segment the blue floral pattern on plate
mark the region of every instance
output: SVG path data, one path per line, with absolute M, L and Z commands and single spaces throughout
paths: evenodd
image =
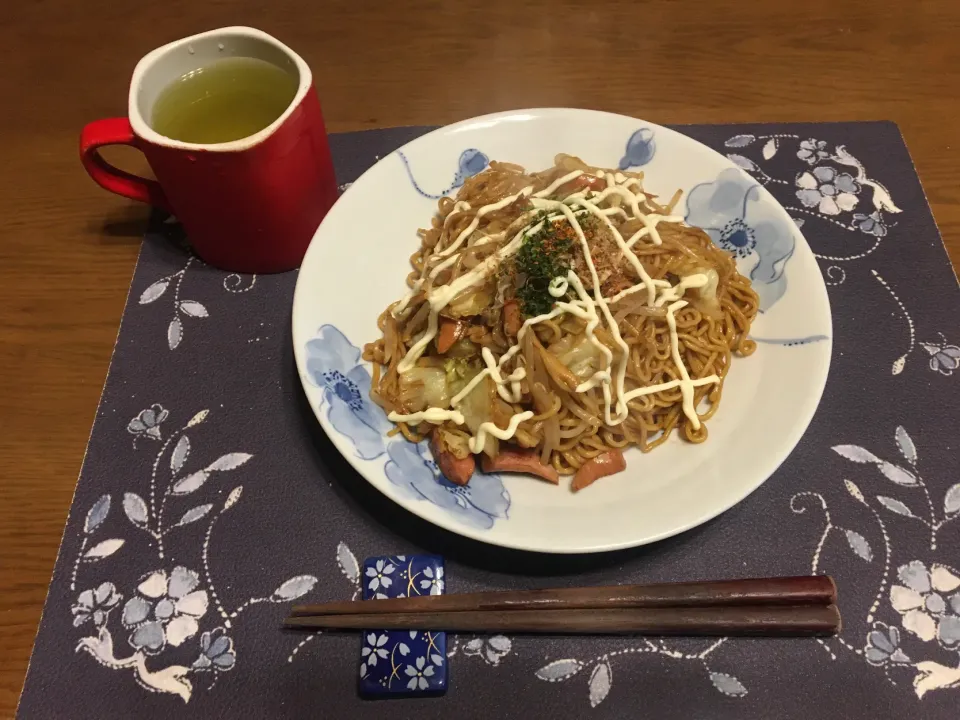
M 361 361 L 361 351 L 336 327 L 327 323 L 306 345 L 306 372 L 308 381 L 323 391 L 322 401 L 332 430 L 350 440 L 357 458 L 370 461 L 387 455 L 383 469 L 388 480 L 408 498 L 430 502 L 467 525 L 480 529 L 491 529 L 497 520 L 507 518 L 511 500 L 499 476 L 477 472 L 465 488 L 452 484 L 441 474 L 425 442 L 414 444 L 399 436 L 387 436 L 394 427 L 378 404 L 370 400 L 371 374 Z M 715 244 L 742 260 L 754 260 L 748 274 L 760 300 L 760 311 L 769 310 L 786 292 L 785 266 L 796 248 L 795 224 L 760 196 L 760 184 L 739 169 L 731 168 L 721 171 L 714 181 L 698 184 L 688 193 L 686 222 L 705 230 Z M 826 212 L 850 207 L 850 192 L 859 190 L 859 185 L 849 174 L 817 167 L 797 177 L 798 197 L 806 206 L 816 205 Z M 451 185 L 439 194 L 429 193 L 416 181 L 409 158 L 401 150 L 396 151 L 413 186 L 421 196 L 433 199 L 445 196 L 488 167 L 490 157 L 474 147 L 461 151 Z M 631 133 L 617 167 L 624 170 L 649 164 L 656 153 L 655 132 L 643 126 Z M 757 338 L 758 342 L 781 345 L 803 345 L 828 339 L 823 335 L 793 338 Z M 884 233 L 882 221 L 865 215 L 861 219 L 864 232 Z M 802 148 L 814 165 L 824 149 L 818 145 Z M 728 141 L 738 146 L 753 143 L 754 136 L 741 136 Z M 940 353 L 934 361 L 945 366 L 951 365 L 952 358 Z
M 619 169 L 624 170 L 633 167 L 639 167 L 645 165 L 651 161 L 655 153 L 656 148 L 653 131 L 648 128 L 641 128 L 633 133 L 627 141 L 625 153 L 619 162 Z
M 759 184 L 741 171 L 731 168 L 721 172 L 715 181 L 696 185 L 688 194 L 686 222 L 706 231 L 715 244 L 740 258 L 756 257 L 756 263 L 749 274 L 754 289 L 759 297 L 761 311 L 769 310 L 783 295 L 786 289 L 785 267 L 795 248 L 794 225 L 779 212 L 776 205 L 761 199 Z
M 434 695 L 446 692 L 448 671 L 446 633 L 434 631 L 402 630 L 369 630 L 364 632 L 359 673 L 361 694 L 372 697 Z M 420 595 L 443 594 L 444 561 L 442 557 L 431 555 L 370 557 L 365 560 L 361 577 L 363 600 L 411 597 Z
M 385 448 L 385 435 L 393 426 L 382 409 L 370 400 L 371 376 L 367 369 L 360 363 L 361 353 L 336 327 L 328 324 L 321 327 L 316 337 L 306 343 L 306 365 L 309 382 L 323 389 L 323 399 L 328 408 L 328 417 L 332 426 L 353 442 L 358 457 L 369 461 L 383 455 Z
M 430 454 L 426 441 L 415 444 L 404 441 L 390 444 L 387 451 L 389 459 L 385 467 L 385 472 L 390 481 L 413 496 L 425 499 L 446 510 L 471 526 L 486 529 L 492 527 L 496 519 L 506 518 L 510 502 L 510 498 L 499 476 L 476 471 L 467 486 L 459 486 L 449 482 L 440 472 Z
M 397 154 L 403 163 L 409 178 L 414 188 L 421 196 L 432 199 L 438 199 L 447 195 L 457 188 L 461 187 L 466 179 L 482 172 L 489 165 L 489 157 L 476 148 L 470 148 L 463 151 L 458 160 L 458 167 L 451 185 L 439 194 L 429 193 L 421 187 L 415 178 L 408 157 L 398 149 Z
M 306 343 L 306 365 L 309 382 L 323 389 L 323 402 L 328 408 L 327 416 L 333 429 L 351 441 L 359 458 L 373 461 L 386 453 L 388 457 L 384 470 L 387 477 L 399 490 L 411 498 L 429 501 L 460 519 L 464 523 L 480 529 L 490 529 L 497 519 L 505 519 L 510 505 L 510 497 L 498 475 L 477 471 L 465 487 L 454 485 L 444 478 L 432 458 L 426 443 L 412 444 L 402 437 L 388 438 L 387 433 L 395 427 L 380 407 L 370 399 L 371 375 L 361 363 L 361 352 L 334 325 L 322 325 L 317 335 Z

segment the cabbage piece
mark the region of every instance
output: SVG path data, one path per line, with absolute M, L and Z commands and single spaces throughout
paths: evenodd
M 493 421 L 494 407 L 494 401 L 496 397 L 495 382 L 488 376 L 483 378 L 458 405 L 457 409 L 463 414 L 466 425 L 475 437 L 482 423 Z M 495 457 L 499 450 L 498 439 L 491 434 L 487 434 L 484 445 L 481 450 L 491 457 Z
M 707 275 L 707 283 L 703 286 L 695 290 L 703 308 L 715 312 L 719 312 L 720 308 L 717 292 L 719 280 L 719 276 L 716 270 L 712 269 L 701 269 L 697 271 Z
M 469 382 L 481 371 L 482 367 L 475 354 L 471 357 L 449 357 L 445 359 L 443 366 L 451 399 L 464 389 Z
M 434 430 L 433 437 L 436 444 L 440 450 L 451 453 L 455 457 L 460 460 L 464 459 L 471 456 L 468 440 L 468 436 L 462 432 L 449 430 L 441 425 Z
M 399 375 L 399 399 L 403 407 L 412 412 L 422 411 L 428 407 L 446 408 L 450 403 L 450 396 L 444 369 L 429 367 L 415 367 Z
M 442 314 L 454 318 L 460 318 L 478 315 L 493 304 L 496 289 L 490 285 L 469 287 L 460 293 L 442 310 Z
M 568 336 L 550 346 L 549 351 L 556 356 L 558 360 L 582 381 L 589 379 L 599 370 L 603 369 L 605 365 L 605 359 L 600 349 L 584 335 Z

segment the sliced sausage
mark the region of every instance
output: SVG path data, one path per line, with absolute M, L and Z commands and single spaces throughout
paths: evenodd
M 502 447 L 499 453 L 494 459 L 484 454 L 481 460 L 481 466 L 484 472 L 523 472 L 535 475 L 554 484 L 559 484 L 559 474 L 552 466 L 543 465 L 540 461 L 538 452 L 509 449 Z
M 622 453 L 618 450 L 609 450 L 588 461 L 582 465 L 576 473 L 571 487 L 572 491 L 576 492 L 590 485 L 601 477 L 608 476 L 623 471 L 626 467 L 626 463 Z
M 437 438 L 437 433 L 433 432 L 430 442 L 431 453 L 441 472 L 448 481 L 459 486 L 467 485 L 474 472 L 476 464 L 474 457 L 470 455 L 463 459 L 459 459 L 451 452 L 443 448 L 441 443 Z
M 516 300 L 510 300 L 504 304 L 503 310 L 504 324 L 504 331 L 508 338 L 516 338 L 523 324 L 519 304 Z
M 436 341 L 437 351 L 441 354 L 445 354 L 456 342 L 462 338 L 467 328 L 467 323 L 461 320 L 453 320 L 445 317 L 441 317 L 439 330 Z
M 584 173 L 565 185 L 575 190 L 581 190 L 585 189 L 596 190 L 602 190 L 606 183 L 605 178 L 597 177 L 595 175 Z

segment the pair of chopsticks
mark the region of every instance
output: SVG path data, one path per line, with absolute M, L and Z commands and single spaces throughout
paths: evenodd
M 836 604 L 836 585 L 828 576 L 805 576 L 701 582 L 490 592 L 363 601 L 351 601 L 295 606 L 283 625 L 289 628 L 357 630 L 370 629 L 575 634 L 619 634 L 709 636 L 821 636 L 839 633 L 841 619 Z

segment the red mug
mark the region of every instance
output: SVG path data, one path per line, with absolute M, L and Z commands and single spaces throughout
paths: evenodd
M 99 120 L 86 125 L 80 136 L 81 162 L 94 181 L 111 192 L 164 209 L 178 217 L 199 257 L 209 264 L 233 272 L 268 273 L 298 268 L 318 225 L 337 198 L 337 186 L 322 114 L 309 67 L 296 53 L 266 33 L 248 27 L 229 27 L 184 38 L 152 51 L 139 62 L 134 71 L 129 94 L 128 117 Z M 299 76 L 298 90 L 290 105 L 273 123 L 254 135 L 231 142 L 212 144 L 184 143 L 158 134 L 151 126 L 153 107 L 161 91 L 183 75 L 227 56 L 263 59 Z M 141 178 L 111 166 L 99 155 L 100 146 L 130 145 L 144 152 L 157 181 Z

